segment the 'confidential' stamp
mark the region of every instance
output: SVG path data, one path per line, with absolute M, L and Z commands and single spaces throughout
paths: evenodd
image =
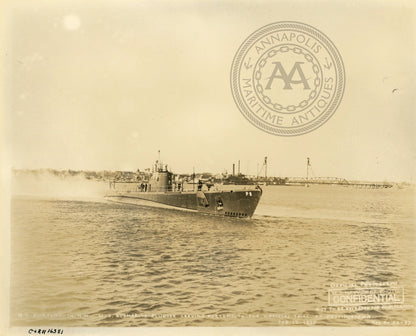
M 342 59 L 337 49 L 327 36 L 315 28 L 306 24 L 291 21 L 273 23 L 259 29 L 249 36 L 241 45 L 234 58 L 231 71 L 231 88 L 235 102 L 242 113 L 251 123 L 260 129 L 271 134 L 283 136 L 294 136 L 304 134 L 316 129 L 326 122 L 334 113 L 339 105 L 343 95 L 345 84 L 345 72 Z

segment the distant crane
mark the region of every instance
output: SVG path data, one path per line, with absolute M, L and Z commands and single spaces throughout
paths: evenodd
M 306 173 L 306 182 L 305 186 L 308 187 L 309 187 L 309 183 L 308 185 L 310 173 L 311 172 L 313 177 L 315 177 L 315 175 L 312 168 L 310 161 L 310 158 L 308 157 L 307 156 Z
M 264 176 L 266 180 L 267 178 L 267 158 L 268 160 L 267 156 L 265 157 L 264 158 L 264 159 L 262 167 L 259 169 L 258 169 L 257 173 L 257 177 L 258 179 L 261 174 L 262 174 L 262 173 L 264 169 Z

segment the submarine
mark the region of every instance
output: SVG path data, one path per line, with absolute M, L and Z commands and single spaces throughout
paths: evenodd
M 175 174 L 168 170 L 168 166 L 157 160 L 153 166 L 152 173 L 149 179 L 135 182 L 122 182 L 113 180 L 109 182 L 110 191 L 107 193 L 106 198 L 113 201 L 134 204 L 140 200 L 144 200 L 162 204 L 177 208 L 185 209 L 210 215 L 243 218 L 251 218 L 254 213 L 262 195 L 262 190 L 260 186 L 246 186 L 229 190 L 221 190 L 210 183 L 204 183 L 200 180 L 197 184 L 193 182 L 191 191 L 184 188 L 184 182 L 176 178 Z

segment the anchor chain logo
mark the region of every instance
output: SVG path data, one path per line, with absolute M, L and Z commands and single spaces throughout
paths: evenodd
M 283 89 L 287 90 L 292 88 L 291 84 L 298 84 L 303 83 L 305 89 L 310 89 L 310 88 L 303 72 L 300 66 L 303 62 L 296 62 L 288 75 L 280 62 L 272 62 L 276 65 L 270 77 L 268 77 L 268 82 L 265 89 L 270 91 L 272 82 L 275 78 L 279 78 L 284 81 L 284 85 Z M 299 81 L 292 80 L 296 70 L 299 73 L 300 79 Z M 277 71 L 282 75 L 276 75 Z
M 345 75 L 344 66 L 339 52 L 326 35 L 311 26 L 297 22 L 278 22 L 261 28 L 248 37 L 239 48 L 233 61 L 231 72 L 231 87 L 234 100 L 243 115 L 254 125 L 260 129 L 271 134 L 283 136 L 294 136 L 304 134 L 316 129 L 326 122 L 334 114 L 340 103 L 343 95 L 345 84 Z

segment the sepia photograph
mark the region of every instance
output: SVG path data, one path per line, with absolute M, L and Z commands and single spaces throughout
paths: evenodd
M 416 275 L 416 111 L 416 5 L 413 1 L 373 0 L 356 1 L 174 0 L 86 0 L 18 0 L 1 3 L 1 140 L 2 308 L 1 335 L 202 335 L 303 335 L 307 334 L 408 335 L 415 333 Z

